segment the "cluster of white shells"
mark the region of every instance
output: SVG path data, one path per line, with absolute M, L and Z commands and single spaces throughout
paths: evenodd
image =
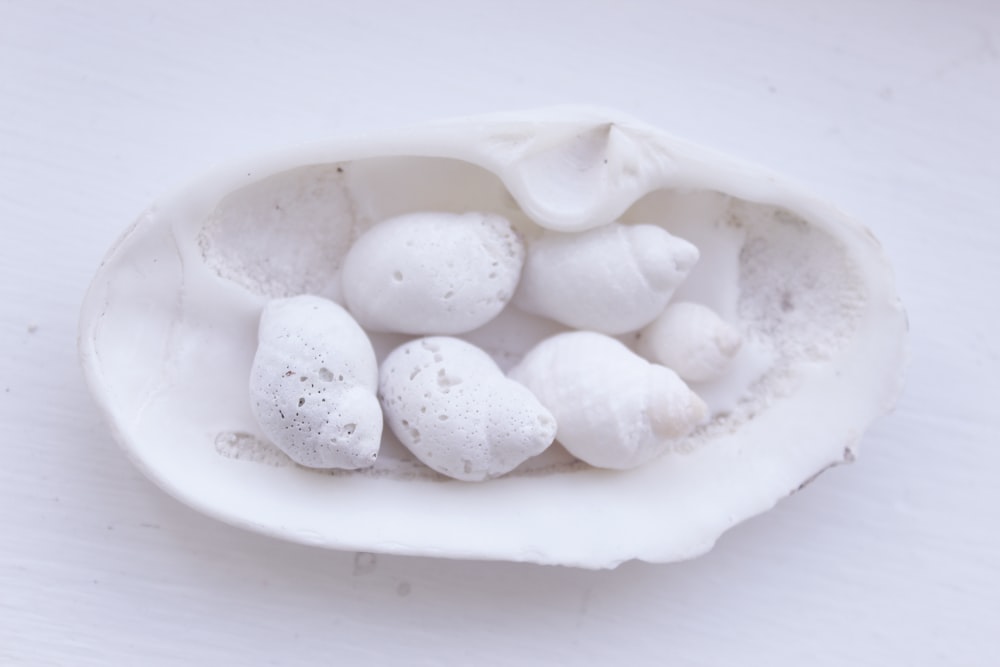
M 479 481 L 505 474 L 557 441 L 576 457 L 596 467 L 623 469 L 643 465 L 708 418 L 707 406 L 687 384 L 721 377 L 741 345 L 739 332 L 702 304 L 670 301 L 698 259 L 698 248 L 655 225 L 611 223 L 580 232 L 547 231 L 527 241 L 508 220 L 495 214 L 426 212 L 403 215 L 378 223 L 354 242 L 342 266 L 343 305 L 311 295 L 272 300 L 263 311 L 250 383 L 251 407 L 263 433 L 295 461 L 308 467 L 355 469 L 375 464 L 384 423 L 419 460 L 440 473 L 460 480 Z M 516 308 L 575 329 L 540 341 L 506 375 L 486 352 L 457 337 L 487 324 L 506 308 Z M 404 334 L 415 337 L 389 353 L 379 366 L 366 331 Z M 635 351 L 613 336 L 639 333 Z

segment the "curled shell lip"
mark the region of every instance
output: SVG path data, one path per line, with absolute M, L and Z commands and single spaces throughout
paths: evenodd
M 116 439 L 145 474 L 178 499 L 219 520 L 285 539 L 331 548 L 607 568 L 631 559 L 666 563 L 702 554 L 729 527 L 772 506 L 818 472 L 845 459 L 872 420 L 890 408 L 900 387 L 905 320 L 886 259 L 868 230 L 770 172 L 674 138 L 614 112 L 581 108 L 559 108 L 444 121 L 366 138 L 345 139 L 236 163 L 151 206 L 112 248 L 89 289 L 82 308 L 79 347 L 87 382 Z M 418 208 L 512 211 L 529 231 L 533 220 L 559 227 L 559 211 L 597 223 L 674 210 L 684 191 L 719 192 L 728 216 L 699 231 L 707 239 L 733 238 L 731 252 L 705 248 L 690 280 L 700 280 L 699 267 L 718 263 L 716 274 L 763 293 L 749 301 L 725 285 L 703 284 L 700 293 L 729 320 L 814 361 L 790 365 L 767 386 L 769 404 L 737 424 L 719 416 L 674 451 L 632 471 L 610 472 L 562 462 L 478 484 L 452 483 L 414 473 L 406 460 L 381 455 L 373 472 L 331 475 L 303 469 L 269 451 L 252 425 L 245 387 L 253 354 L 257 319 L 271 289 L 280 294 L 282 286 L 230 280 L 206 259 L 205 224 L 236 193 L 291 193 L 314 166 L 326 166 L 319 184 L 337 183 L 341 208 L 358 212 L 357 224 Z M 524 156 L 560 154 L 560 143 L 578 136 L 616 135 L 618 168 L 596 187 L 607 199 L 586 201 L 586 216 L 532 188 Z M 787 272 L 788 294 L 772 290 L 765 267 L 776 262 Z M 829 292 L 853 304 L 848 317 L 819 297 Z M 266 272 L 268 255 L 245 256 L 246 266 Z M 373 180 L 366 171 L 397 168 L 400 175 Z M 503 338 L 513 358 L 527 348 Z M 759 339 L 751 337 L 739 353 L 750 355 Z M 377 352 L 400 342 L 375 338 Z M 274 235 L 258 245 L 265 250 L 285 237 Z M 838 284 L 847 266 L 855 283 Z M 231 242 L 235 235 L 210 237 L 211 242 Z M 570 178 L 562 194 L 575 192 Z
M 536 136 L 522 141 L 516 154 L 509 159 L 500 172 L 504 181 L 523 209 L 540 224 L 549 229 L 565 232 L 585 231 L 613 222 L 637 199 L 670 177 L 675 166 L 664 154 L 655 150 L 655 144 L 644 143 L 640 132 L 619 121 L 606 121 L 583 127 L 569 125 L 568 132 Z

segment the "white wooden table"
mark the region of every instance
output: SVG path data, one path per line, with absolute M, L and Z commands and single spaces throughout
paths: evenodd
M 1000 287 L 1000 6 L 995 1 L 713 1 L 473 2 L 258 3 L 220 2 L 38 2 L 0 1 L 0 305 L 0 665 L 321 664 L 996 665 L 1000 655 Z M 616 107 L 677 134 L 782 171 L 860 218 L 878 234 L 897 270 L 900 291 L 910 313 L 912 362 L 899 408 L 867 433 L 858 463 L 832 471 L 773 511 L 733 530 L 704 558 L 670 567 L 631 563 L 609 572 L 331 552 L 283 543 L 221 525 L 182 506 L 141 477 L 114 443 L 87 394 L 75 357 L 76 320 L 83 291 L 107 248 L 148 201 L 216 163 L 317 138 L 445 116 L 552 104 L 589 103 Z

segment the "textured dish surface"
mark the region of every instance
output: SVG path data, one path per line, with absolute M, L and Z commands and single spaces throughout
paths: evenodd
M 233 166 L 149 208 L 111 250 L 87 294 L 81 321 L 80 353 L 91 390 L 127 453 L 150 478 L 185 503 L 227 522 L 294 541 L 334 548 L 610 568 L 630 558 L 663 563 L 701 555 L 730 526 L 767 509 L 831 465 L 851 460 L 864 429 L 891 406 L 900 384 L 905 318 L 878 243 L 866 229 L 763 170 L 675 139 L 617 114 L 580 109 L 556 109 L 443 122 L 375 137 L 314 146 Z M 708 306 L 739 330 L 744 342 L 731 371 L 719 380 L 691 384 L 713 412 L 711 420 L 658 459 L 630 471 L 591 469 L 555 446 L 504 477 L 477 484 L 447 480 L 419 464 L 386 430 L 376 467 L 360 471 L 319 472 L 296 465 L 261 436 L 251 413 L 247 389 L 261 310 L 268 299 L 310 292 L 341 302 L 340 265 L 355 238 L 383 219 L 419 211 L 499 213 L 530 242 L 546 228 L 574 231 L 613 222 L 655 224 L 696 245 L 702 257 L 674 297 Z M 566 328 L 509 306 L 496 320 L 461 337 L 478 345 L 507 370 L 537 341 Z M 373 333 L 378 359 L 411 336 Z M 634 333 L 618 339 L 634 347 Z

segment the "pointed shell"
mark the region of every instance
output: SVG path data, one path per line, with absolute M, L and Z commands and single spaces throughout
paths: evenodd
M 642 330 L 637 346 L 637 351 L 648 359 L 672 369 L 682 378 L 689 381 L 701 382 L 719 379 L 723 376 L 741 347 L 742 341 L 739 331 L 704 305 L 690 302 L 678 302 L 672 304 L 655 320 Z
M 87 381 L 116 438 L 149 477 L 191 506 L 236 525 L 299 542 L 342 549 L 609 567 L 633 558 L 659 562 L 690 558 L 706 551 L 727 528 L 768 508 L 829 466 L 853 459 L 864 429 L 891 406 L 900 386 L 905 320 L 881 247 L 866 228 L 765 170 L 683 141 L 611 111 L 563 108 L 446 121 L 362 138 L 320 144 L 234 164 L 151 206 L 109 252 L 83 303 L 79 346 Z M 554 449 L 498 479 L 472 485 L 431 478 L 385 431 L 377 463 L 367 471 L 326 473 L 298 467 L 266 442 L 250 411 L 247 390 L 260 312 L 271 297 L 310 292 L 340 299 L 340 267 L 351 242 L 381 220 L 416 211 L 483 212 L 505 216 L 529 240 L 548 230 L 579 231 L 613 223 L 654 224 L 697 245 L 702 258 L 681 288 L 685 297 L 707 305 L 744 334 L 743 350 L 723 377 L 698 389 L 731 397 L 730 404 L 661 457 L 626 472 L 605 471 L 567 460 Z M 502 316 L 469 334 L 507 364 L 518 351 L 492 346 L 491 332 Z M 377 355 L 405 342 L 405 337 L 372 335 Z
M 383 362 L 380 373 L 380 394 L 388 423 L 401 442 L 427 466 L 452 478 L 468 481 L 480 481 L 506 474 L 529 458 L 539 454 L 551 444 L 555 436 L 556 422 L 551 413 L 523 386 L 506 378 L 493 359 L 477 347 L 460 339 L 448 337 L 428 337 L 415 340 L 396 348 Z
M 661 227 L 646 224 L 628 225 L 615 223 L 573 234 L 548 232 L 530 244 L 519 288 L 514 298 L 514 304 L 527 312 L 548 317 L 573 328 L 616 334 L 633 331 L 646 325 L 663 311 L 671 297 L 698 259 L 698 251 L 695 246 L 670 234 Z
M 271 301 L 262 312 L 258 336 L 258 345 L 251 370 L 249 389 L 251 410 L 264 435 L 297 463 L 314 468 L 360 469 L 374 465 L 381 441 L 382 417 L 376 396 L 377 372 L 375 355 L 366 334 L 341 306 L 320 297 L 305 295 Z
M 679 439 L 687 435 L 707 417 L 707 406 L 673 371 L 662 366 L 650 364 L 613 338 L 592 332 L 580 331 L 560 334 L 544 340 L 528 352 L 519 364 L 509 371 L 509 377 L 526 386 L 553 413 L 558 424 L 557 439 L 573 455 L 596 467 L 618 469 L 634 468 L 646 463 L 660 455 Z

